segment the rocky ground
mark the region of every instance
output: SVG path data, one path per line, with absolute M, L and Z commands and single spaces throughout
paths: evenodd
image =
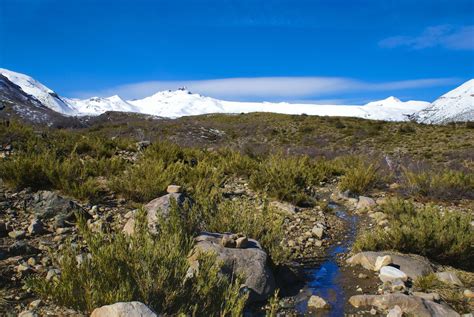
M 1 292 L 0 310 L 4 316 L 83 316 L 79 313 L 38 298 L 22 285 L 31 274 L 38 274 L 52 280 L 60 272 L 53 264 L 51 255 L 62 249 L 66 243 L 78 243 L 77 229 L 74 224 L 75 216 L 78 212 L 87 218 L 88 226 L 93 230 L 127 230 L 134 216 L 134 208 L 125 201 L 111 196 L 107 203 L 98 205 L 82 204 L 54 192 L 46 191 L 33 192 L 26 190 L 15 192 L 2 185 L 0 191 L 0 285 Z M 224 260 L 228 257 L 243 259 L 238 263 L 248 276 L 246 285 L 264 285 L 253 288 L 255 302 L 272 295 L 276 283 L 281 288 L 280 315 L 298 315 L 302 313 L 294 308 L 298 302 L 307 301 L 307 314 L 320 316 L 333 314 L 325 299 L 300 292 L 304 287 L 306 282 L 302 269 L 309 266 L 316 266 L 325 258 L 328 248 L 350 238 L 347 220 L 338 217 L 328 206 L 328 202 L 336 202 L 345 208 L 349 214 L 358 214 L 358 229 L 389 225 L 387 218 L 378 208 L 388 194 L 383 192 L 375 193 L 372 197 L 351 197 L 346 193 L 338 193 L 333 184 L 326 184 L 318 193 L 321 204 L 311 208 L 298 208 L 290 204 L 276 201 L 271 202 L 272 206 L 281 210 L 286 216 L 285 222 L 286 244 L 292 255 L 293 262 L 289 266 L 293 275 L 285 271 L 271 272 L 266 264 L 266 254 L 259 246 L 258 242 L 243 236 L 222 234 L 201 235 L 195 241 L 199 248 L 215 250 Z M 460 316 L 454 309 L 446 305 L 445 293 L 425 293 L 415 290 L 412 283 L 416 278 L 430 274 L 445 282 L 449 291 L 456 292 L 462 302 L 474 311 L 473 297 L 474 277 L 468 274 L 432 263 L 423 257 L 389 252 L 367 252 L 356 254 L 346 252 L 337 257 L 340 268 L 337 280 L 347 300 L 344 310 L 347 316 L 401 316 L 407 314 L 418 316 Z M 240 179 L 226 184 L 222 190 L 229 199 L 257 199 L 244 180 Z M 180 200 L 179 188 L 170 187 L 169 194 L 147 204 L 148 215 L 168 204 L 170 197 Z M 120 309 L 146 309 L 134 304 Z M 108 316 L 106 308 L 104 312 L 96 312 L 93 316 Z M 259 269 L 254 263 L 263 263 Z M 261 308 L 252 311 L 258 314 Z

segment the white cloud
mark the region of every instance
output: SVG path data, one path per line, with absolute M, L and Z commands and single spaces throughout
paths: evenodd
M 407 47 L 418 50 L 418 49 L 422 49 L 436 47 L 442 47 L 454 50 L 474 50 L 474 25 L 472 25 L 461 27 L 455 27 L 451 25 L 439 25 L 425 28 L 425 29 L 419 36 L 406 36 L 404 35 L 389 37 L 380 41 L 379 46 L 386 48 Z
M 253 78 L 229 78 L 221 79 L 182 81 L 150 81 L 127 84 L 99 91 L 79 92 L 75 94 L 79 98 L 87 98 L 93 96 L 107 97 L 116 94 L 126 99 L 142 98 L 164 90 L 174 90 L 180 87 L 187 87 L 190 91 L 217 98 L 233 100 L 253 99 L 258 100 L 289 100 L 326 97 L 328 96 L 343 95 L 351 92 L 392 91 L 440 86 L 458 83 L 458 79 L 450 78 L 435 78 L 382 82 L 368 82 L 350 78 L 336 77 L 257 77 Z

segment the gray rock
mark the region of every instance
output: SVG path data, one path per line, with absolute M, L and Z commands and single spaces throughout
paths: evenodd
M 436 275 L 438 280 L 445 283 L 450 285 L 455 286 L 463 287 L 463 284 L 454 272 L 450 272 L 446 271 L 447 272 L 437 272 Z
M 91 317 L 157 317 L 157 315 L 149 308 L 144 304 L 140 302 L 135 301 L 133 302 L 120 302 L 110 305 L 106 305 L 96 309 L 92 312 Z
M 392 261 L 392 265 L 398 268 L 406 274 L 410 278 L 414 280 L 419 277 L 427 275 L 434 272 L 429 260 L 421 256 L 417 255 L 406 254 L 402 254 L 391 252 L 376 252 L 368 251 L 366 252 L 361 252 L 356 254 L 347 260 L 347 263 L 351 265 L 361 265 L 365 268 L 369 270 L 374 270 L 377 257 L 386 255 L 390 255 Z
M 355 307 L 359 307 L 374 306 L 381 310 L 386 310 L 394 308 L 395 306 L 399 306 L 404 313 L 419 317 L 459 317 L 460 315 L 449 307 L 444 305 L 433 302 L 419 297 L 396 293 L 397 294 L 375 295 L 357 295 L 350 297 L 349 302 Z
M 397 305 L 394 306 L 394 307 L 390 309 L 387 315 L 387 317 L 401 317 L 403 316 L 403 312 L 401 308 Z
M 370 208 L 376 205 L 376 204 L 375 200 L 369 197 L 361 196 L 359 196 L 359 199 L 357 204 L 356 207 L 358 210 L 362 210 Z
M 44 232 L 44 227 L 42 222 L 38 219 L 33 219 L 27 229 L 30 234 L 35 235 L 40 234 Z
M 40 219 L 48 219 L 53 218 L 59 215 L 63 221 L 67 221 L 74 222 L 76 219 L 76 214 L 80 214 L 83 218 L 89 219 L 92 217 L 77 204 L 71 200 L 63 197 L 59 195 L 55 192 L 49 191 L 39 191 L 34 194 L 34 199 L 32 208 L 36 214 Z
M 311 231 L 312 235 L 313 235 L 319 239 L 321 239 L 323 236 L 324 232 L 323 228 L 318 226 L 314 226 Z
M 172 193 L 162 196 L 151 201 L 147 204 L 144 207 L 147 215 L 148 227 L 151 233 L 156 234 L 161 217 L 165 218 L 169 216 L 170 209 L 172 201 L 175 200 L 178 206 L 183 206 L 186 200 L 184 194 L 180 193 Z M 134 234 L 135 222 L 135 213 L 127 222 L 123 228 L 123 232 L 130 235 Z
M 440 300 L 440 295 L 437 293 L 431 293 L 417 292 L 413 292 L 413 295 L 419 297 L 423 298 L 423 299 L 432 301 L 436 301 L 436 302 Z
M 40 250 L 34 247 L 23 241 L 17 241 L 13 243 L 13 244 L 9 246 L 8 250 L 8 254 L 11 256 L 17 256 L 21 255 L 22 256 L 39 254 Z
M 217 256 L 218 260 L 222 261 L 222 273 L 230 277 L 241 274 L 245 277 L 245 285 L 249 291 L 249 301 L 252 302 L 264 300 L 273 294 L 275 287 L 275 281 L 274 276 L 268 264 L 268 256 L 257 241 L 252 239 L 248 239 L 248 244 L 245 249 L 231 248 L 227 248 L 221 245 L 223 235 L 218 233 L 210 233 L 204 232 L 195 238 L 196 244 L 190 259 L 191 267 L 197 270 L 199 265 L 197 259 L 199 253 L 214 252 Z

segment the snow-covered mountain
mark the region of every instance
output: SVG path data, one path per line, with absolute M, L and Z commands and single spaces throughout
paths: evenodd
M 83 100 L 79 99 L 73 99 L 65 98 L 63 99 L 69 106 L 73 110 L 75 114 L 80 115 L 98 115 L 107 111 L 135 112 L 140 112 L 140 109 L 125 101 L 117 95 L 115 95 L 107 98 L 95 97 Z
M 0 68 L 0 73 L 4 76 L 11 82 L 18 86 L 28 95 L 32 96 L 40 102 L 45 106 L 57 112 L 68 115 L 74 115 L 75 111 L 65 102 L 52 90 L 42 84 L 31 77 L 23 74 L 7 70 L 7 69 Z
M 48 108 L 69 116 L 99 115 L 108 111 L 134 112 L 172 118 L 210 113 L 231 113 L 270 112 L 288 114 L 303 114 L 325 116 L 338 116 L 357 117 L 376 120 L 397 121 L 415 120 L 428 123 L 443 123 L 453 120 L 472 120 L 473 106 L 473 89 L 474 79 L 443 96 L 432 104 L 422 101 L 408 101 L 404 102 L 394 97 L 372 102 L 365 105 L 330 105 L 291 103 L 283 102 L 247 102 L 225 101 L 192 93 L 183 88 L 173 91 L 162 91 L 146 98 L 135 100 L 124 100 L 118 96 L 114 96 L 106 98 L 96 97 L 85 99 L 71 99 L 59 97 L 55 92 L 28 76 L 0 68 L 0 73 L 17 85 L 27 94 L 32 96 Z
M 474 79 L 471 79 L 460 86 L 441 96 L 428 107 L 416 113 L 412 117 L 412 119 L 420 123 L 435 124 L 442 124 L 450 122 L 469 121 L 474 121 Z

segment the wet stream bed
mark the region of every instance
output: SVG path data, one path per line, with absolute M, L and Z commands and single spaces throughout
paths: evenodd
M 359 288 L 375 292 L 377 283 L 375 276 L 367 276 L 366 280 L 358 277 L 359 273 L 368 273 L 362 269 L 348 267 L 343 264 L 348 253 L 351 249 L 356 237 L 360 219 L 358 216 L 349 212 L 342 206 L 335 204 L 329 204 L 334 213 L 344 224 L 343 229 L 326 250 L 325 256 L 309 262 L 302 263 L 302 268 L 304 279 L 304 286 L 298 295 L 294 296 L 294 310 L 292 315 L 307 316 L 319 316 L 336 317 L 361 312 L 351 306 L 347 301 L 351 296 L 362 293 Z M 308 309 L 308 299 L 313 295 L 318 296 L 329 302 L 330 308 L 322 310 L 312 311 Z

